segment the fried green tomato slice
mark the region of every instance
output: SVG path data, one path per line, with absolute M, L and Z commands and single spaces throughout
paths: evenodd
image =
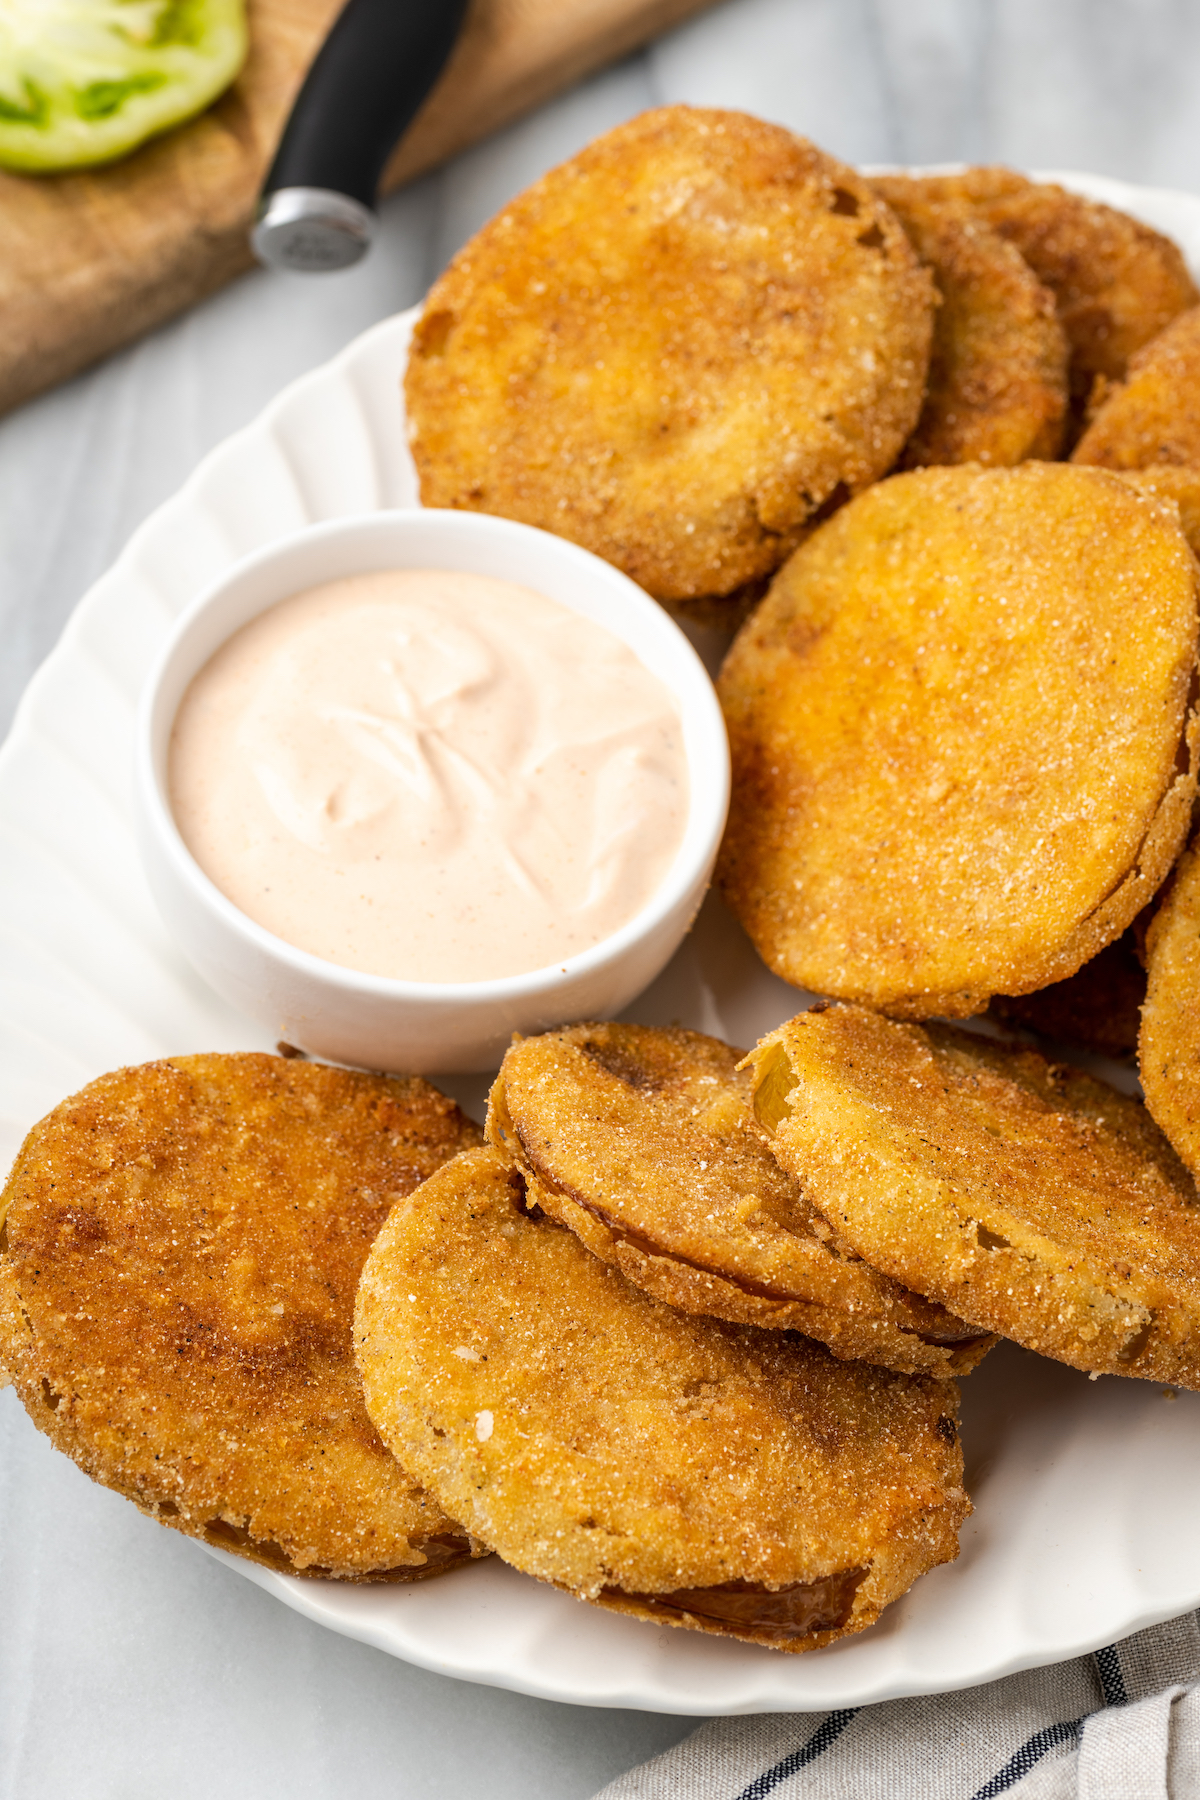
M 837 1360 L 807 1338 L 699 1317 L 648 1298 L 537 1208 L 530 1212 L 524 1179 L 505 1157 L 488 1148 L 462 1154 L 394 1210 L 367 1259 L 359 1291 L 354 1332 L 368 1411 L 393 1452 L 470 1531 L 516 1568 L 589 1601 L 657 1621 L 801 1652 L 865 1628 L 924 1571 L 957 1555 L 957 1528 L 968 1512 L 955 1421 L 958 1389 L 949 1381 Z
M 1146 935 L 1147 991 L 1138 1046 L 1139 1070 L 1148 1108 L 1194 1176 L 1200 1174 L 1200 839 L 1194 838 L 1179 863 Z
M 924 199 L 969 204 L 990 225 L 1015 246 L 1040 282 L 1053 293 L 1070 348 L 1070 383 L 1077 406 L 1086 400 L 1096 376 L 1122 380 L 1130 358 L 1200 297 L 1179 249 L 1170 239 L 1120 211 L 1048 183 L 1037 183 L 1003 167 L 980 167 L 958 175 L 891 179 Z
M 9 0 L 0 11 L 0 165 L 27 172 L 51 172 L 108 162 L 204 109 L 231 84 L 244 62 L 248 38 L 243 0 Z
M 664 602 L 732 594 L 780 565 L 817 509 L 869 484 L 892 465 L 920 412 L 929 352 L 934 293 L 897 220 L 858 174 L 781 128 L 738 113 L 677 106 L 647 113 L 604 136 L 515 199 L 466 246 L 431 290 L 413 339 L 405 385 L 411 440 L 424 505 L 498 513 L 565 536 L 606 558 Z
M 825 1343 L 837 1356 L 863 1359 L 905 1371 L 964 1372 L 991 1347 L 991 1339 L 880 1275 L 842 1244 L 806 1200 L 800 1183 L 780 1168 L 752 1118 L 749 1071 L 736 1068 L 742 1054 L 717 1039 L 683 1029 L 585 1023 L 513 1042 L 491 1093 L 487 1127 L 489 1140 L 522 1170 L 531 1199 L 639 1287 L 670 1305 L 736 1322 L 800 1331 Z
M 922 262 L 931 270 L 941 301 L 936 313 L 927 392 L 918 424 L 899 461 L 904 468 L 977 462 L 992 466 L 1012 466 L 1030 457 L 1053 459 L 1060 449 L 1067 402 L 1067 344 L 1051 292 L 1037 280 L 1017 249 L 966 207 L 923 201 L 905 178 L 874 179 L 871 186 L 895 210 Z
M 1126 382 L 1106 392 L 1072 455 L 1073 462 L 1126 470 L 1146 469 L 1153 465 L 1200 465 L 1200 305 L 1181 315 L 1131 360 Z
M 1173 510 L 1104 472 L 1030 461 L 1014 469 L 937 468 L 896 476 L 851 501 L 793 556 L 733 645 L 718 681 L 733 757 L 733 796 L 717 876 L 727 899 L 771 969 L 793 984 L 904 1016 L 966 1016 L 984 1009 L 992 994 L 1021 995 L 1067 977 L 1122 932 L 1168 874 L 1186 832 L 1195 788 L 1195 731 L 1188 698 L 1196 659 L 1196 564 Z
M 1143 1105 L 1080 1071 L 948 1026 L 904 1024 L 854 1005 L 802 1014 L 763 1040 L 753 1053 L 756 1111 L 783 1165 L 802 1171 L 807 1194 L 840 1233 L 875 1265 L 980 1326 L 1077 1368 L 1200 1387 L 1200 1215 L 1195 1184 Z
M 392 1205 L 480 1134 L 450 1101 L 419 1079 L 393 1080 L 263 1054 L 184 1056 L 107 1074 L 58 1106 L 25 1139 L 0 1203 L 0 1358 L 34 1423 L 91 1477 L 121 1493 L 163 1523 L 285 1573 L 362 1581 L 405 1580 L 437 1574 L 471 1555 L 468 1537 L 393 1459 L 366 1416 L 354 1362 L 351 1326 L 356 1285 L 368 1248 Z

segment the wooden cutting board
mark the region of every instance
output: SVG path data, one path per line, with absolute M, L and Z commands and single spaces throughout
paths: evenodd
M 0 172 L 0 210 L 4 247 L 0 265 L 0 411 L 7 410 L 163 322 L 249 267 L 248 235 L 257 196 L 294 96 L 343 0 L 249 0 L 252 48 L 245 70 L 233 88 L 208 113 L 105 170 L 41 178 Z M 591 71 L 628 52 L 708 4 L 710 0 L 475 0 L 447 68 L 387 169 L 383 187 L 389 191 L 503 125 Z

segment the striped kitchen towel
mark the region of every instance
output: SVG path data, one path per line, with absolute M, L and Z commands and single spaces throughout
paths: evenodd
M 862 1800 L 1104 1800 L 1200 1800 L 1200 1615 L 1189 1613 L 1085 1657 L 1012 1676 L 972 1690 L 818 1714 L 770 1714 L 715 1720 L 671 1750 L 609 1784 L 595 1800 Z

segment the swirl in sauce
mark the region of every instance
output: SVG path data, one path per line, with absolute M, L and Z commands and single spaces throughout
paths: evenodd
M 648 903 L 675 859 L 687 820 L 689 788 L 681 722 L 669 689 L 609 630 L 530 589 L 490 577 L 447 571 L 385 571 L 338 580 L 283 600 L 233 635 L 191 681 L 174 723 L 169 754 L 169 797 L 182 837 L 202 869 L 243 912 L 286 942 L 350 969 L 423 982 L 475 981 L 518 974 L 565 960 L 609 936 Z

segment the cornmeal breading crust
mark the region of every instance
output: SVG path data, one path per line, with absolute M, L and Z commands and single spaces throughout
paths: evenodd
M 1165 879 L 1186 833 L 1195 790 L 1195 722 L 1189 698 L 1196 662 L 1197 567 L 1173 509 L 1105 472 L 1030 461 L 1014 469 L 936 468 L 896 476 L 851 501 L 793 556 L 735 642 L 718 679 L 733 758 L 733 795 L 717 880 L 769 967 L 793 984 L 909 1017 L 971 1015 L 994 994 L 1022 994 L 1065 978 L 1121 933 Z
M 1200 466 L 1200 309 L 1197 305 L 1177 318 L 1131 359 L 1125 383 L 1105 390 L 1073 454 L 1073 462 L 1122 470 L 1148 469 L 1153 465 Z
M 896 212 L 922 261 L 931 269 L 939 294 L 926 397 L 918 423 L 899 460 L 902 468 L 975 462 L 1006 467 L 1030 458 L 1053 459 L 1060 449 L 1067 403 L 1067 344 L 1051 292 L 1039 282 L 1017 249 L 966 206 L 926 201 L 907 177 L 880 177 L 871 184 Z
M 539 1210 L 529 1214 L 524 1180 L 506 1159 L 487 1148 L 462 1155 L 395 1209 L 366 1260 L 354 1331 L 368 1410 L 393 1451 L 474 1534 L 519 1569 L 593 1602 L 644 1617 L 799 1651 L 863 1629 L 923 1571 L 956 1555 L 956 1528 L 969 1511 L 954 1420 L 955 1384 L 837 1360 L 805 1338 L 681 1313 L 646 1296 Z
M 413 339 L 406 381 L 407 409 L 423 504 L 499 513 L 567 536 L 615 564 L 662 601 L 731 595 L 779 566 L 818 509 L 872 482 L 893 464 L 921 409 L 932 325 L 933 289 L 896 218 L 856 172 L 781 128 L 739 113 L 675 106 L 644 114 L 606 134 L 511 202 L 466 246 L 431 290 Z
M 905 1371 L 962 1372 L 976 1364 L 994 1340 L 877 1274 L 836 1237 L 803 1196 L 802 1185 L 780 1168 L 752 1120 L 749 1072 L 735 1068 L 742 1053 L 697 1032 L 625 1024 L 585 1023 L 513 1042 L 492 1091 L 487 1128 L 490 1141 L 521 1168 L 532 1199 L 645 1292 L 684 1310 L 767 1327 L 800 1331 L 823 1342 L 838 1356 L 863 1359 Z
M 975 1323 L 1077 1368 L 1200 1387 L 1200 1213 L 1195 1184 L 1143 1105 L 1079 1071 L 948 1026 L 903 1024 L 855 1005 L 802 1014 L 769 1036 L 753 1052 L 756 1112 L 784 1166 L 801 1171 L 812 1203 L 872 1263 Z
M 1115 472 L 1139 491 L 1177 508 L 1181 526 L 1194 554 L 1200 554 L 1200 467 L 1153 464 L 1138 470 L 1119 470 Z
M 1049 183 L 1038 183 L 1002 167 L 975 167 L 959 175 L 909 178 L 911 188 L 926 199 L 966 203 L 1016 247 L 1041 283 L 1053 292 L 1071 353 L 1071 384 L 1077 407 L 1085 405 L 1097 374 L 1114 381 L 1124 377 L 1129 359 L 1183 311 L 1200 300 L 1179 248 L 1168 238 L 1122 212 Z
M 480 1134 L 453 1104 L 419 1079 L 392 1080 L 264 1054 L 183 1056 L 105 1075 L 55 1108 L 26 1138 L 1 1201 L 0 1354 L 33 1421 L 88 1474 L 174 1528 L 288 1573 L 356 1580 L 405 1580 L 439 1573 L 471 1554 L 469 1540 L 386 1451 L 363 1408 L 350 1337 L 354 1292 L 367 1249 L 393 1203 Z
M 1140 1074 L 1148 1108 L 1194 1175 L 1200 1175 L 1200 840 L 1194 839 L 1181 859 L 1146 935 L 1147 989 L 1138 1046 Z

